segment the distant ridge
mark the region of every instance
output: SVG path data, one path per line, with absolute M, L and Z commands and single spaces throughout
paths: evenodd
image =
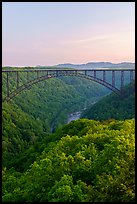
M 106 62 L 89 62 L 85 64 L 74 64 L 68 63 L 55 65 L 56 67 L 60 67 L 75 68 L 135 68 L 135 63 L 127 62 L 116 63 Z

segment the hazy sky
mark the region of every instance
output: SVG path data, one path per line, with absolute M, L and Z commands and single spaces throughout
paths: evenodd
M 2 66 L 25 66 L 48 65 L 53 65 L 63 63 L 71 63 L 78 64 L 96 61 L 108 61 L 116 63 L 124 61 L 134 62 L 135 58 L 135 2 L 58 2 L 2 2 Z

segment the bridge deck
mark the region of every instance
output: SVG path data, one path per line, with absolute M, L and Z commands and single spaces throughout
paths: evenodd
M 13 70 L 12 69 L 4 70 L 1 71 L 4 72 L 18 72 L 16 71 L 22 72 L 26 72 L 41 71 L 106 71 L 104 70 L 109 71 L 135 71 L 135 69 L 133 68 L 92 68 L 84 69 L 85 68 L 77 69 L 73 68 L 75 69 L 66 69 L 68 68 L 64 69 L 65 68 L 61 69 L 35 69 L 31 68 L 33 69 L 19 68 L 19 69 L 17 68 Z

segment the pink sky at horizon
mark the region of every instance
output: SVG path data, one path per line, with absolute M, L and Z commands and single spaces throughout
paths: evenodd
M 86 2 L 82 4 L 67 2 L 68 4 L 49 3 L 42 4 L 38 3 L 37 5 L 29 3 L 22 2 L 22 4 L 13 2 L 5 2 L 1 5 L 3 6 L 2 31 L 2 66 L 35 66 L 40 65 L 51 66 L 64 63 L 79 64 L 84 64 L 90 62 L 100 62 L 100 61 L 116 63 L 125 62 L 135 62 L 135 19 L 134 9 L 135 5 L 131 2 L 116 2 L 112 6 L 112 2 L 105 2 L 106 4 L 99 2 Z M 35 15 L 36 11 L 38 15 Z M 25 13 L 25 15 L 21 14 Z

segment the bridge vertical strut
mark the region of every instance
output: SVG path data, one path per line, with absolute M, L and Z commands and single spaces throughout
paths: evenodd
M 37 70 L 37 80 L 39 77 L 39 72 Z
M 16 74 L 17 80 L 17 90 L 19 86 L 19 74 L 17 70 Z
M 103 81 L 107 80 L 106 79 L 106 73 L 104 69 L 103 71 Z
M 96 78 L 96 70 L 94 70 L 94 78 Z
M 6 80 L 7 86 L 7 97 L 9 97 L 9 73 L 7 71 L 7 82 Z
M 115 86 L 115 72 L 116 71 L 112 70 L 112 86 Z
M 29 81 L 29 72 L 27 70 L 27 81 Z
M 133 70 L 130 70 L 130 84 L 132 82 L 133 78 Z
M 121 74 L 121 91 L 122 91 L 124 84 L 124 71 L 122 69 Z

